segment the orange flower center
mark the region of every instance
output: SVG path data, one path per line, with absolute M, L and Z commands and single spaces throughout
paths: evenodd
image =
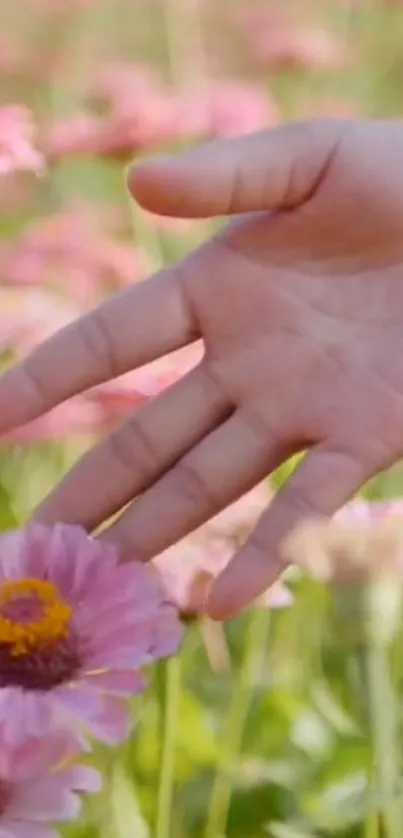
M 7 647 L 12 657 L 18 657 L 27 655 L 38 649 L 51 645 L 68 637 L 72 610 L 70 606 L 63 600 L 57 587 L 50 582 L 33 578 L 19 579 L 0 583 L 0 647 Z

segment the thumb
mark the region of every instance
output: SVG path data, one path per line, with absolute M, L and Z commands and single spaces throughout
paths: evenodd
M 186 218 L 202 218 L 265 210 L 291 209 L 303 203 L 314 193 L 330 164 L 346 123 L 335 120 L 314 121 L 290 123 L 277 128 L 229 140 L 211 141 L 176 155 L 152 158 L 135 164 L 128 173 L 129 190 L 138 203 L 151 212 L 162 215 Z

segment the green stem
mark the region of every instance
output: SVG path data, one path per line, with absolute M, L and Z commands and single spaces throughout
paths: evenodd
M 364 834 L 363 838 L 381 838 L 381 826 L 378 812 L 371 809 L 367 815 L 365 821 L 364 830 Z
M 367 677 L 369 706 L 373 745 L 374 765 L 377 784 L 377 795 L 384 828 L 385 838 L 400 838 L 402 830 L 403 814 L 399 798 L 399 768 L 396 750 L 397 736 L 397 726 L 395 700 L 389 664 L 387 647 L 373 639 L 369 639 L 367 651 Z
M 188 0 L 161 0 L 160 8 L 164 27 L 164 36 L 166 52 L 167 65 L 172 86 L 179 92 L 190 87 L 192 82 L 198 82 L 204 78 L 206 73 L 202 15 L 199 0 L 193 0 L 191 5 Z M 184 62 L 184 55 L 191 55 L 191 62 Z
M 254 691 L 253 686 L 259 666 L 265 651 L 270 615 L 267 609 L 255 608 L 250 615 L 245 640 L 242 662 L 235 676 L 231 701 L 228 709 L 226 726 L 220 746 L 220 757 L 210 802 L 205 832 L 205 838 L 221 838 L 225 835 L 231 796 L 233 773 L 238 764 L 238 759 L 241 749 L 244 729 Z
M 161 693 L 162 733 L 159 776 L 155 827 L 155 838 L 171 838 L 171 819 L 173 800 L 175 764 L 175 755 L 178 719 L 178 708 L 180 693 L 180 657 L 173 657 L 161 665 L 161 674 L 162 686 Z
M 19 527 L 18 516 L 14 509 L 11 493 L 0 478 L 0 532 L 10 529 L 15 529 Z

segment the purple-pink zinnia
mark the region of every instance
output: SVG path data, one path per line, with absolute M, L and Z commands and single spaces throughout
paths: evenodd
M 181 636 L 181 628 L 175 608 L 167 602 L 152 570 L 137 562 L 119 565 L 116 547 L 92 539 L 79 527 L 60 525 L 49 528 L 34 524 L 19 531 L 11 531 L 0 536 L 0 723 L 5 741 L 14 744 L 22 743 L 26 737 L 43 737 L 56 727 L 81 730 L 108 743 L 120 742 L 127 735 L 129 720 L 126 698 L 141 692 L 146 684 L 141 668 L 155 660 L 177 652 Z
M 64 733 L 55 733 L 41 740 L 31 739 L 18 746 L 11 747 L 5 743 L 2 729 L 0 727 L 0 838 L 54 838 L 53 822 L 70 821 L 77 816 L 81 807 L 80 792 L 97 792 L 101 785 L 100 775 L 93 768 L 76 763 L 77 755 L 73 741 Z

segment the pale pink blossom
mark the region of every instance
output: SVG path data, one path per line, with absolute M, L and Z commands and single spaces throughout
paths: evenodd
M 131 61 L 116 60 L 101 65 L 89 86 L 88 99 L 103 106 L 113 107 L 123 101 L 132 102 L 139 94 L 142 98 L 145 94 L 151 94 L 162 89 L 162 83 L 151 67 Z
M 351 55 L 345 43 L 340 42 L 334 35 L 322 28 L 299 25 L 285 24 L 280 22 L 264 27 L 258 27 L 249 33 L 250 45 L 253 60 L 263 67 L 276 71 L 295 71 L 308 69 L 318 71 L 337 71 L 345 69 L 351 62 Z
M 34 139 L 35 129 L 31 114 L 28 109 L 18 105 L 11 105 L 0 108 L 0 176 L 14 171 L 27 170 L 32 171 L 38 174 L 43 171 L 44 163 L 43 155 L 34 147 Z
M 101 298 L 110 287 L 124 285 L 142 278 L 145 272 L 145 260 L 132 243 L 121 240 L 103 224 L 103 219 L 85 208 L 76 207 L 34 220 L 16 240 L 4 245 L 0 250 L 0 270 L 3 284 L 16 285 L 46 285 L 62 289 L 82 304 L 93 304 L 97 295 Z
M 200 133 L 207 137 L 228 137 L 236 135 L 251 133 L 276 124 L 280 121 L 280 111 L 273 95 L 257 86 L 236 81 L 220 81 L 204 87 L 199 94 L 195 90 L 194 99 L 194 107 L 197 111 L 200 124 Z
M 192 347 L 183 349 L 163 358 L 146 365 L 142 369 L 130 371 L 110 381 L 101 384 L 89 391 L 88 398 L 101 409 L 104 422 L 106 426 L 121 419 L 130 412 L 158 395 L 167 387 L 173 384 L 181 377 L 191 370 L 201 360 L 202 346 L 196 344 Z
M 21 288 L 2 286 L 0 290 L 0 351 L 9 353 L 18 358 L 24 355 L 36 344 L 78 316 L 80 312 L 76 307 L 71 306 L 69 302 L 39 286 L 31 288 L 27 287 Z
M 403 567 L 403 499 L 397 499 L 389 501 L 371 502 L 361 499 L 356 499 L 342 508 L 330 519 L 322 517 L 301 522 L 287 537 L 282 545 L 283 556 L 286 560 L 295 562 L 318 579 L 342 585 L 365 581 L 385 574 L 400 579 Z
M 29 739 L 16 746 L 11 746 L 4 738 L 3 732 L 0 727 L 0 838 L 49 838 L 58 834 L 52 829 L 55 822 L 70 821 L 78 817 L 81 807 L 81 794 L 99 792 L 101 780 L 99 773 L 94 769 L 76 761 L 77 756 L 75 743 L 64 734 L 54 733 L 40 739 Z
M 24 354 L 35 344 L 43 340 L 79 316 L 81 310 L 69 300 L 37 284 L 31 287 L 0 286 L 0 344 L 8 343 L 11 349 L 14 341 L 14 348 L 18 354 Z M 0 265 L 2 263 L 0 254 Z
M 118 552 L 114 547 L 92 539 L 79 527 L 60 525 L 49 528 L 33 524 L 20 531 L 7 532 L 0 536 L 0 723 L 5 741 L 12 745 L 22 743 L 26 737 L 43 737 L 56 727 L 74 730 L 79 729 L 105 742 L 114 743 L 124 740 L 130 727 L 127 698 L 144 691 L 146 683 L 142 668 L 156 660 L 177 652 L 182 631 L 175 609 L 166 599 L 153 569 L 135 561 L 118 565 Z
M 11 445 L 23 446 L 46 440 L 57 442 L 78 437 L 92 438 L 96 434 L 100 432 L 104 426 L 104 416 L 99 407 L 90 400 L 84 396 L 73 399 L 57 407 L 35 420 L 16 428 L 3 435 L 0 439 L 0 450 Z
M 238 501 L 230 506 L 194 533 L 166 551 L 155 559 L 154 563 L 161 575 L 168 594 L 185 617 L 195 617 L 204 613 L 207 598 L 212 582 L 226 566 L 234 553 L 246 540 L 261 513 L 266 509 L 271 497 L 271 492 L 266 484 L 261 484 Z M 258 602 L 266 607 L 279 608 L 291 605 L 292 597 L 288 588 L 280 581 L 267 590 Z
M 399 498 L 371 502 L 361 498 L 358 498 L 341 508 L 334 517 L 335 521 L 345 524 L 357 525 L 359 527 L 370 527 L 375 523 L 381 520 L 385 520 L 403 519 L 403 499 Z
M 91 93 L 87 109 L 67 116 L 49 127 L 43 142 L 48 156 L 54 158 L 72 155 L 92 155 L 124 159 L 138 152 L 155 148 L 184 139 L 227 136 L 255 131 L 277 123 L 280 118 L 279 107 L 272 94 L 255 85 L 229 79 L 201 83 L 190 90 L 172 92 L 150 73 L 135 66 L 124 65 L 108 68 L 99 78 Z M 91 103 L 101 102 L 102 116 L 91 110 Z
M 60 119 L 48 127 L 43 139 L 43 145 L 50 160 L 56 160 L 70 157 L 91 155 L 97 150 L 98 138 L 102 123 L 99 117 L 86 111 L 79 111 Z
M 98 136 L 96 152 L 100 155 L 117 158 L 128 158 L 137 152 L 159 147 L 176 141 L 186 136 L 186 122 L 183 128 L 184 119 L 182 112 L 182 107 L 177 95 L 162 91 L 155 91 L 152 96 L 148 94 L 143 97 L 139 95 L 130 102 L 124 100 L 115 106 L 103 123 Z
M 90 391 L 89 397 L 102 411 L 105 423 L 108 424 L 124 417 L 129 411 L 137 408 L 158 395 L 168 386 L 175 382 L 178 378 L 177 374 L 173 371 L 162 370 L 158 372 L 147 367 L 142 370 L 131 371 L 113 380 L 104 383 Z
M 163 90 L 153 91 L 135 95 L 129 100 L 124 97 L 115 104 L 101 117 L 87 112 L 74 114 L 56 123 L 49 128 L 44 139 L 44 146 L 49 157 L 53 159 L 68 156 L 98 156 L 116 159 L 128 159 L 135 153 L 154 148 L 170 143 L 186 136 L 187 125 L 183 106 L 177 95 Z

